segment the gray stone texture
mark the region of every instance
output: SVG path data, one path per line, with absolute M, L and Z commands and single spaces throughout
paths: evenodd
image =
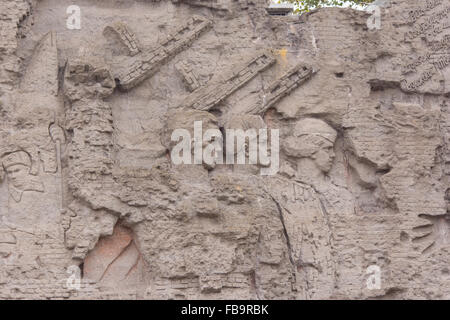
M 269 16 L 266 1 L 252 0 L 107 1 L 78 0 L 81 11 L 81 30 L 67 29 L 69 0 L 0 0 L 0 299 L 450 299 L 450 4 L 445 0 L 394 0 L 382 2 L 380 30 L 367 27 L 372 14 L 350 9 L 325 8 L 301 15 Z M 261 176 L 259 165 L 174 165 L 169 157 L 174 144 L 170 139 L 172 131 L 183 127 L 191 132 L 195 121 L 201 121 L 206 128 L 280 129 L 280 170 L 275 176 Z M 367 286 L 369 266 L 380 267 L 381 287 L 374 289 Z M 80 267 L 80 288 L 74 287 L 78 275 L 73 266 Z

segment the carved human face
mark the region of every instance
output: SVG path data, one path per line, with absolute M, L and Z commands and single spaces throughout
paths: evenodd
M 20 164 L 16 164 L 11 166 L 6 169 L 8 180 L 15 188 L 21 189 L 25 186 L 27 179 L 29 171 L 29 169 L 27 166 Z
M 323 172 L 326 173 L 330 171 L 332 167 L 334 160 L 335 156 L 334 149 L 334 144 L 330 141 L 323 138 L 321 138 L 321 142 L 318 151 L 313 154 L 312 158 L 315 162 L 316 166 Z

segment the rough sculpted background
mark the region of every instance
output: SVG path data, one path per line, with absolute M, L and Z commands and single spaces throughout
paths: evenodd
M 369 13 L 349 9 L 325 8 L 300 16 L 269 16 L 265 9 L 268 3 L 258 0 L 195 0 L 166 1 L 76 0 L 81 10 L 81 30 L 67 29 L 67 9 L 73 0 L 0 0 L 0 299 L 40 298 L 57 299 L 225 299 L 403 299 L 450 299 L 450 4 L 448 0 L 391 0 L 381 6 L 381 29 L 368 29 Z M 193 129 L 194 121 L 202 120 L 205 128 L 280 128 L 280 170 L 276 175 L 262 176 L 258 165 L 173 165 L 171 131 L 180 128 Z M 381 269 L 381 287 L 374 289 L 367 285 L 371 265 Z M 81 288 L 72 286 L 81 276 Z

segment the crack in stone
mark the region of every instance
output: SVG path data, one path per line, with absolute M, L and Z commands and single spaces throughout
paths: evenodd
M 282 211 L 282 208 L 278 201 L 270 194 L 268 192 L 268 194 L 270 197 L 275 203 L 277 207 L 279 214 L 281 223 L 283 228 L 283 232 L 285 237 L 289 255 L 289 259 L 293 267 L 297 266 L 296 265 L 293 258 L 292 253 L 292 247 L 290 241 L 290 240 L 286 227 Z
M 130 241 L 121 251 L 108 265 L 102 275 L 98 281 L 99 282 L 101 282 L 106 274 L 109 270 L 112 265 L 117 261 L 128 248 L 130 248 L 133 243 L 133 242 L 132 238 Z
M 136 244 L 135 246 L 133 239 L 131 242 L 135 247 L 138 252 L 138 256 L 135 262 L 130 268 L 128 272 L 126 274 L 122 280 L 124 280 L 128 278 L 128 277 L 134 269 L 136 269 L 138 264 L 142 257 L 141 254 L 137 248 Z

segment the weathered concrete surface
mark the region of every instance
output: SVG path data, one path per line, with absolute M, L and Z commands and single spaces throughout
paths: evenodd
M 140 299 L 228 298 L 233 299 L 425 299 L 450 299 L 450 148 L 450 19 L 449 1 L 393 0 L 381 7 L 381 29 L 368 29 L 369 13 L 347 9 L 323 9 L 300 16 L 272 17 L 267 14 L 264 1 L 251 0 L 195 1 L 77 1 L 81 9 L 81 30 L 66 28 L 67 10 L 72 0 L 1 0 L 0 13 L 0 298 L 99 299 L 123 298 Z M 174 165 L 170 158 L 172 131 L 181 127 L 193 131 L 194 121 L 202 120 L 206 128 L 280 129 L 280 170 L 276 176 L 261 176 L 258 165 Z M 374 266 L 382 272 L 379 289 L 366 285 Z M 81 267 L 79 289 L 77 283 L 73 265 Z

